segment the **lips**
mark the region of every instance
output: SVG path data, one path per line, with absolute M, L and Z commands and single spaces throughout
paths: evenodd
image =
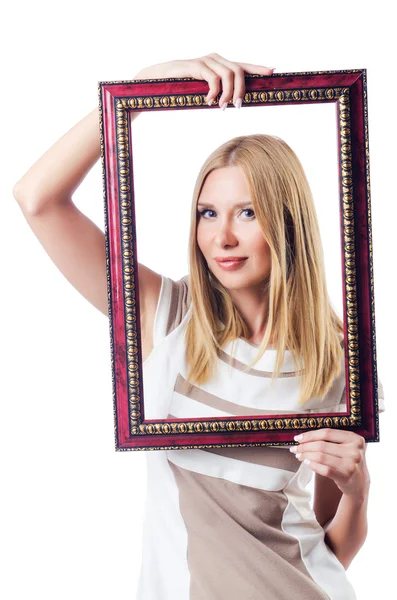
M 246 260 L 246 257 L 227 257 L 223 258 L 217 258 L 215 259 L 216 261 L 221 263 L 224 262 L 235 262 L 239 261 Z
M 216 259 L 217 264 L 219 268 L 223 269 L 228 271 L 238 269 L 244 264 L 247 259 L 248 258 L 240 258 L 236 260 L 226 259 L 228 260 L 222 260 Z

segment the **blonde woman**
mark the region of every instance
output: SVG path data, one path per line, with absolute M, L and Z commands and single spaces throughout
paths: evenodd
M 343 327 L 328 298 L 318 225 L 309 186 L 298 158 L 283 140 L 262 134 L 233 138 L 214 151 L 201 168 L 194 191 L 191 222 L 189 275 L 176 282 L 140 264 L 138 270 L 145 377 L 145 397 L 149 406 L 158 396 L 156 386 L 168 379 L 170 386 L 162 394 L 164 417 L 196 416 L 202 405 L 206 416 L 220 412 L 235 415 L 278 412 L 335 411 L 344 409 Z M 370 479 L 365 458 L 366 444 L 362 437 L 350 431 L 323 429 L 304 433 L 297 447 L 255 447 L 147 452 L 148 484 L 141 571 L 137 600 L 230 600 L 243 598 L 253 600 L 348 600 L 356 598 L 345 572 L 366 539 Z M 28 223 L 55 264 L 86 299 L 108 317 L 104 234 L 72 202 L 73 193 L 100 156 L 98 113 L 97 108 L 78 123 L 39 159 L 14 187 L 14 195 Z M 191 77 L 209 82 L 208 104 L 221 92 L 219 107 L 224 108 L 230 99 L 239 108 L 245 93 L 245 72 L 271 76 L 272 68 L 230 61 L 215 53 L 197 59 L 172 61 L 143 69 L 135 79 Z M 315 472 L 315 493 L 313 510 L 305 487 Z

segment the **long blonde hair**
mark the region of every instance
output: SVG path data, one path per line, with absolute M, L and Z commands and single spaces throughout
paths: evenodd
M 327 290 L 321 238 L 311 190 L 299 159 L 286 142 L 275 136 L 256 134 L 233 138 L 219 147 L 207 158 L 198 175 L 193 194 L 189 248 L 191 302 L 193 309 L 185 332 L 186 360 L 189 370 L 187 381 L 201 386 L 217 372 L 219 352 L 227 342 L 249 337 L 249 331 L 229 292 L 210 271 L 197 242 L 198 211 L 197 203 L 206 178 L 213 170 L 237 165 L 244 171 L 256 217 L 270 248 L 271 256 L 271 271 L 269 281 L 265 283 L 265 293 L 269 294 L 269 305 L 266 331 L 254 360 L 247 368 L 251 368 L 261 357 L 272 339 L 277 351 L 275 369 L 272 374 L 272 383 L 280 374 L 286 348 L 290 351 L 296 370 L 301 376 L 299 407 L 315 396 L 323 399 L 341 369 L 343 324 L 331 305 Z

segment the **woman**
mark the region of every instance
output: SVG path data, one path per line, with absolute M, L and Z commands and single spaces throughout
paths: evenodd
M 226 397 L 226 410 L 239 415 L 269 379 L 247 369 L 256 363 L 256 373 L 273 372 L 272 406 L 288 398 L 306 410 L 321 410 L 313 397 L 323 397 L 323 408 L 327 411 L 344 376 L 341 370 L 340 321 L 329 305 L 322 266 L 318 228 L 307 182 L 297 157 L 281 139 L 258 135 L 232 139 L 212 154 L 201 169 L 194 195 L 190 252 L 191 275 L 176 283 L 140 264 L 138 270 L 145 374 L 145 399 L 157 398 L 155 385 L 162 378 L 149 375 L 165 368 L 171 382 L 171 402 L 163 405 L 165 416 L 184 416 L 204 403 L 209 410 L 225 409 L 215 402 Z M 142 567 L 138 593 L 138 600 L 161 599 L 195 600 L 226 598 L 279 600 L 287 598 L 348 599 L 356 597 L 344 572 L 366 539 L 366 513 L 370 480 L 365 458 L 365 440 L 353 432 L 323 429 L 304 433 L 295 456 L 282 447 L 232 448 L 148 452 L 148 490 Z M 97 108 L 59 140 L 17 183 L 13 192 L 28 223 L 54 262 L 70 282 L 99 310 L 108 316 L 104 234 L 72 202 L 72 194 L 101 155 Z M 224 110 L 230 100 L 239 108 L 245 93 L 244 72 L 270 75 L 273 70 L 262 66 L 231 62 L 215 53 L 195 60 L 180 60 L 148 67 L 136 75 L 136 80 L 188 76 L 209 82 L 208 104 L 222 91 L 219 104 Z M 302 364 L 311 366 L 304 370 L 301 387 L 288 397 L 278 385 L 286 385 L 285 370 L 295 377 Z M 317 479 L 313 511 L 305 488 L 314 470 Z M 233 368 L 234 389 L 222 371 L 226 365 Z M 304 307 L 293 302 L 307 291 Z M 240 261 L 226 265 L 221 261 L 235 257 Z M 343 410 L 341 396 L 335 409 Z M 163 361 L 172 349 L 172 361 Z M 229 395 L 218 385 L 228 385 Z M 237 345 L 235 356 L 230 345 Z

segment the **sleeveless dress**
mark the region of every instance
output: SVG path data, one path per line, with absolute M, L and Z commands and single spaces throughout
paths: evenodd
M 305 489 L 314 472 L 290 452 L 288 447 L 254 447 L 147 451 L 147 495 L 143 533 L 143 551 L 136 600 L 320 600 L 355 600 L 356 596 L 343 566 L 324 541 L 324 533 L 310 505 L 311 493 Z M 297 408 L 298 382 L 290 352 L 286 351 L 281 375 L 270 388 L 270 376 L 275 364 L 276 351 L 269 348 L 249 372 L 242 371 L 256 356 L 257 348 L 241 338 L 234 343 L 232 364 L 228 362 L 232 344 L 226 345 L 220 359 L 220 375 L 200 387 L 195 386 L 186 393 L 183 384 L 188 374 L 184 354 L 184 334 L 191 311 L 188 275 L 177 282 L 163 276 L 154 325 L 154 348 L 143 365 L 145 409 L 145 419 L 253 415 L 303 411 Z M 322 402 L 313 397 L 305 406 L 305 412 L 329 412 L 346 410 L 344 364 L 343 370 Z M 384 411 L 383 399 L 379 398 L 379 410 Z M 384 395 L 379 383 L 379 397 Z

